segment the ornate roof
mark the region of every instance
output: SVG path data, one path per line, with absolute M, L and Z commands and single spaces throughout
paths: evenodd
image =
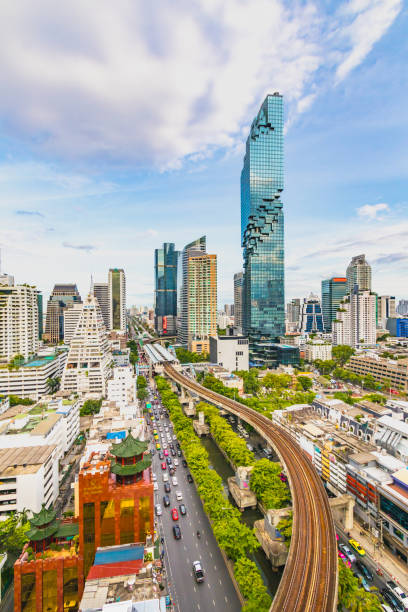
M 47 509 L 43 502 L 41 509 L 39 513 L 33 513 L 33 517 L 29 521 L 31 526 L 40 527 L 47 525 L 52 522 L 56 520 L 56 513 L 52 507 Z
M 43 528 L 38 528 L 33 525 L 27 533 L 27 536 L 30 541 L 40 541 L 55 535 L 59 527 L 58 523 L 55 521 L 48 526 Z
M 134 475 L 141 472 L 150 467 L 152 460 L 150 456 L 146 456 L 140 461 L 134 464 L 128 464 L 123 466 L 113 461 L 111 464 L 111 472 L 117 475 L 124 476 Z
M 134 438 L 130 432 L 124 440 L 117 444 L 112 445 L 111 453 L 117 457 L 122 458 L 127 458 L 134 457 L 141 454 L 147 450 L 149 442 L 145 441 L 141 441 Z

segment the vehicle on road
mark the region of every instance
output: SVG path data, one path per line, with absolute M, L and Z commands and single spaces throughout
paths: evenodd
M 169 456 L 169 453 L 167 449 L 165 449 L 164 452 L 164 456 L 167 456 L 165 457 Z
M 182 499 L 182 495 L 181 491 L 178 490 L 176 493 L 176 499 L 177 501 L 181 501 Z
M 179 507 L 180 514 L 184 516 L 185 514 L 186 516 L 186 506 L 184 504 L 180 504 Z
M 157 477 L 155 473 L 153 473 L 152 477 L 153 481 L 157 481 Z
M 175 486 L 179 485 L 178 484 L 178 481 L 176 476 L 173 476 L 172 480 L 172 484 Z
M 170 493 L 171 489 L 170 483 L 169 482 L 165 482 L 164 487 L 164 489 L 166 493 Z
M 161 468 L 162 470 L 166 470 L 167 469 L 167 465 L 166 462 L 162 462 L 161 464 Z
M 390 590 L 398 599 L 403 605 L 404 609 L 407 610 L 408 608 L 408 598 L 406 594 L 394 581 L 390 580 L 385 583 Z
M 171 454 L 174 458 L 176 455 L 176 451 L 173 449 L 171 449 Z
M 373 575 L 371 571 L 360 561 L 356 561 L 356 566 L 359 571 L 366 579 L 366 580 L 371 581 L 373 580 Z
M 157 491 L 159 487 L 158 486 L 157 480 L 155 483 L 154 481 L 154 491 Z
M 390 604 L 394 611 L 400 612 L 404 612 L 404 608 L 403 604 L 402 604 L 391 590 L 387 588 L 385 588 L 381 590 L 381 594 L 385 600 L 386 602 Z
M 157 516 L 163 515 L 162 514 L 162 508 L 160 504 L 156 504 L 155 507 L 155 511 Z
M 163 476 L 163 482 L 168 482 L 169 478 L 169 477 L 166 471 L 165 473 L 164 471 Z
M 171 506 L 170 505 L 170 499 L 168 495 L 164 495 L 166 496 L 163 496 L 163 503 L 165 507 Z
M 180 457 L 182 456 L 182 454 L 180 449 L 178 449 L 177 452 L 177 456 Z
M 357 572 L 354 574 L 359 581 L 361 585 L 361 586 L 366 592 L 370 592 L 371 590 L 371 588 L 366 579 L 360 572 Z
M 177 440 L 177 437 L 174 433 L 172 437 L 173 437 L 173 440 Z
M 354 563 L 356 560 L 356 558 L 354 554 L 348 546 L 344 544 L 339 544 L 339 548 L 342 553 L 346 556 L 351 563 Z
M 181 539 L 181 530 L 178 524 L 177 524 L 172 527 L 174 537 L 176 540 Z
M 191 475 L 192 474 L 187 474 L 187 480 L 190 484 L 193 483 L 193 479 Z
M 162 460 L 164 459 L 164 453 L 161 451 L 159 454 L 159 459 Z
M 156 443 L 156 450 L 160 450 L 161 448 L 161 447 L 160 443 Z
M 192 565 L 193 566 L 193 570 L 196 582 L 200 583 L 204 581 L 204 574 L 202 566 L 200 562 L 201 561 L 194 561 Z
M 181 449 L 180 444 L 178 441 L 176 444 L 178 450 L 180 450 Z
M 348 541 L 350 545 L 353 549 L 357 551 L 360 556 L 365 556 L 366 552 L 365 551 L 359 543 L 359 542 L 353 539 L 349 539 Z
M 171 457 L 166 457 L 166 462 L 170 467 L 172 463 L 172 461 Z
M 177 521 L 179 518 L 178 512 L 176 508 L 173 508 L 171 512 L 172 516 L 172 519 L 175 521 Z
M 182 461 L 182 463 L 183 467 L 187 468 L 187 462 L 184 458 Z
M 177 466 L 179 465 L 179 462 L 177 458 L 174 460 L 174 465 Z

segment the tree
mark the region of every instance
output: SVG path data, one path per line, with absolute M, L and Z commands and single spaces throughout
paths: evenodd
M 146 389 L 142 387 L 143 388 L 139 388 L 137 392 L 137 398 L 142 401 L 144 401 L 148 398 L 149 394 L 147 390 Z
M 54 377 L 56 378 L 49 377 L 47 380 L 47 387 L 50 393 L 52 394 L 59 390 L 61 378 L 59 377 Z
M 242 594 L 247 601 L 243 608 L 243 612 L 267 612 L 271 604 L 271 599 L 268 594 L 266 588 L 256 564 L 252 561 L 245 557 L 240 557 L 236 562 L 234 568 L 234 573 Z
M 287 518 L 283 518 L 278 522 L 277 527 L 279 531 L 285 538 L 285 543 L 288 549 L 290 547 L 291 537 L 292 537 L 293 519 L 293 512 L 291 512 Z
M 81 409 L 80 410 L 80 416 L 87 416 L 99 413 L 100 409 L 102 405 L 102 398 L 98 400 L 94 400 L 90 399 L 85 401 Z
M 351 346 L 345 345 L 338 345 L 333 347 L 332 352 L 333 359 L 342 366 L 349 360 L 352 355 L 354 355 L 355 351 Z
M 10 517 L 0 522 L 0 550 L 9 554 L 15 557 L 19 555 L 24 545 L 29 540 L 26 534 L 30 527 L 29 523 L 27 521 L 26 511 L 21 513 L 17 512 L 13 513 Z
M 338 588 L 338 605 L 337 609 L 341 611 L 345 608 L 351 612 L 381 612 L 381 606 L 379 600 L 374 593 L 367 592 L 360 587 L 358 579 L 354 576 L 350 569 L 340 560 L 338 562 L 339 573 Z
M 281 481 L 280 476 L 282 470 L 279 463 L 272 462 L 267 459 L 262 459 L 256 462 L 250 477 L 250 487 L 262 503 L 267 509 L 274 508 L 282 508 L 287 506 L 290 501 L 290 492 L 286 484 Z
M 202 353 L 197 353 L 189 351 L 181 347 L 176 348 L 176 353 L 177 357 L 181 363 L 198 363 L 202 362 L 209 361 L 209 354 L 204 352 Z
M 146 378 L 142 375 L 138 375 L 137 380 L 137 388 L 140 389 L 144 389 L 147 387 L 147 383 Z
M 17 405 L 32 405 L 36 402 L 28 398 L 22 398 L 18 396 L 14 395 L 10 395 L 9 397 L 10 407 Z
M 312 388 L 313 384 L 313 380 L 306 376 L 299 376 L 298 375 L 297 380 L 300 384 L 301 385 L 303 390 L 306 391 Z
M 214 534 L 218 543 L 224 550 L 228 557 L 236 561 L 240 557 L 244 556 L 248 553 L 254 552 L 260 545 L 254 534 L 253 530 L 246 525 L 240 522 L 239 517 L 227 517 L 214 522 Z

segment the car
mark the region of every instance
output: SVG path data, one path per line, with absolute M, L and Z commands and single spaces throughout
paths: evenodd
M 155 511 L 157 516 L 163 515 L 162 514 L 162 508 L 160 504 L 156 504 L 155 507 Z
M 182 463 L 183 467 L 187 468 L 187 462 L 184 458 L 182 461 Z
M 176 493 L 176 499 L 177 501 L 181 501 L 182 499 L 182 494 L 180 490 L 179 489 Z
M 174 467 L 172 466 L 169 471 L 170 471 L 170 475 L 173 476 L 175 475 L 175 471 L 176 471 Z
M 178 486 L 178 481 L 176 476 L 173 476 L 172 481 L 173 486 Z
M 345 555 L 340 551 L 338 551 L 338 557 L 342 560 L 345 565 L 349 566 L 350 564 L 350 563 Z
M 167 445 L 166 442 L 163 442 L 163 448 L 166 449 L 167 449 Z
M 192 474 L 187 474 L 187 480 L 190 484 L 193 483 L 193 479 L 191 475 Z
M 179 465 L 179 462 L 177 458 L 174 460 L 174 465 L 177 466 Z
M 184 516 L 186 515 L 186 506 L 184 504 L 180 504 L 179 507 L 180 514 Z
M 169 482 L 165 482 L 164 485 L 164 489 L 166 493 L 170 493 L 171 489 L 170 484 Z
M 161 448 L 161 447 L 160 443 L 156 443 L 156 450 L 160 450 Z
M 200 561 L 194 561 L 192 565 L 193 567 L 193 571 L 195 579 L 197 583 L 200 583 L 204 581 L 204 573 Z
M 162 460 L 164 459 L 164 455 L 162 451 L 159 453 L 159 459 Z
M 180 449 L 178 449 L 177 452 L 177 456 L 180 457 L 182 456 L 182 454 Z
M 382 611 L 385 612 L 393 612 L 392 608 L 389 606 L 385 604 L 380 604 L 381 608 Z
M 176 451 L 173 449 L 171 449 L 171 454 L 174 458 L 176 455 Z
M 152 477 L 153 481 L 156 481 L 157 479 L 157 477 L 155 473 L 153 473 Z
M 170 443 L 169 447 L 171 447 L 169 448 L 174 450 L 174 444 L 172 443 Z
M 354 563 L 356 560 L 356 558 L 354 554 L 348 546 L 344 544 L 340 544 L 339 547 L 340 551 L 346 556 L 351 563 Z
M 174 538 L 177 540 L 181 539 L 181 530 L 178 524 L 177 524 L 172 527 Z
M 172 516 L 172 519 L 175 521 L 177 521 L 179 518 L 178 512 L 176 508 L 173 508 L 171 512 Z
M 164 495 L 163 498 L 163 503 L 165 507 L 171 506 L 170 505 L 170 499 L 168 495 Z
M 173 440 L 177 440 L 177 437 L 174 433 L 173 436 Z
M 166 462 L 162 462 L 161 464 L 161 468 L 162 470 L 166 470 L 167 469 L 167 465 Z
M 371 571 L 360 561 L 356 561 L 356 566 L 359 571 L 366 579 L 366 580 L 371 581 L 373 580 L 373 575 Z
M 387 586 L 403 605 L 404 609 L 407 610 L 408 608 L 408 598 L 406 594 L 394 581 L 390 580 L 386 582 Z
M 164 452 L 164 454 L 166 457 L 169 456 L 169 453 L 167 449 L 165 449 Z
M 157 491 L 159 487 L 158 488 L 158 483 L 156 482 L 154 482 L 154 491 Z
M 166 418 L 169 418 L 169 413 L 166 411 L 164 414 Z
M 349 539 L 348 541 L 350 545 L 353 549 L 357 551 L 360 556 L 365 556 L 366 552 L 365 551 L 359 543 L 359 542 L 353 539 Z
M 166 471 L 165 473 L 164 471 L 163 476 L 163 482 L 168 482 L 169 478 L 169 477 Z
M 371 588 L 364 576 L 359 572 L 357 572 L 354 574 L 359 581 L 362 587 L 366 592 L 370 592 L 371 590 Z
M 381 594 L 386 602 L 390 604 L 394 611 L 400 612 L 404 612 L 404 608 L 403 604 L 402 604 L 391 590 L 387 588 L 385 588 L 381 590 Z
M 180 448 L 180 443 L 178 442 L 176 443 L 177 449 L 179 449 L 180 451 L 181 446 Z
M 172 463 L 171 457 L 166 457 L 166 462 L 169 466 L 173 464 Z

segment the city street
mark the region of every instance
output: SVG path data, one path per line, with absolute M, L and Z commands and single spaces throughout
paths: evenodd
M 153 460 L 153 470 L 156 475 L 159 489 L 155 493 L 155 503 L 160 503 L 163 514 L 158 519 L 160 536 L 164 538 L 164 560 L 168 576 L 169 589 L 176 612 L 182 612 L 196 610 L 202 612 L 226 609 L 230 612 L 241 611 L 241 605 L 204 511 L 194 484 L 189 484 L 186 477 L 189 469 L 182 467 L 181 457 L 176 472 L 178 486 L 172 487 L 169 495 L 171 502 L 169 507 L 165 508 L 163 502 L 164 489 L 163 476 L 164 470 L 161 469 L 161 462 L 156 451 Z M 192 563 L 197 560 L 201 562 L 205 576 L 204 583 L 196 584 L 192 569 Z M 179 541 L 174 538 L 172 528 L 177 522 L 180 527 L 182 536 Z M 172 520 L 171 511 L 176 507 L 180 518 L 176 522 Z M 179 511 L 179 503 L 184 503 L 188 513 L 183 517 Z M 176 491 L 181 491 L 183 498 L 182 502 L 176 502 Z M 160 424 L 169 423 L 169 419 L 160 419 Z M 196 534 L 198 529 L 201 533 L 200 540 Z M 164 472 L 169 474 L 168 469 Z

